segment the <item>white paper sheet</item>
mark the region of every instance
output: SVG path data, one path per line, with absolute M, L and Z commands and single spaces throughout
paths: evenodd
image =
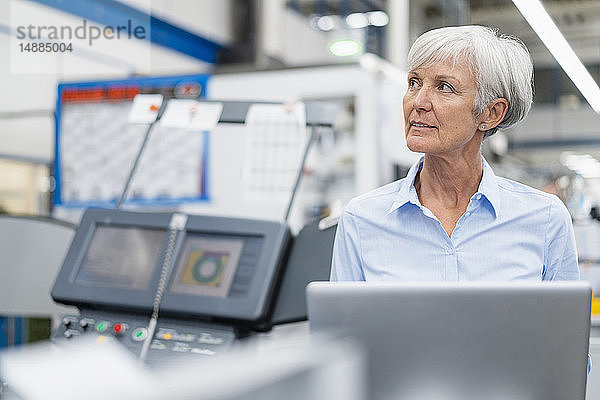
M 223 103 L 197 103 L 195 111 L 194 110 L 189 130 L 205 131 L 213 131 L 219 122 L 223 107 Z
M 128 120 L 131 123 L 149 124 L 155 121 L 163 101 L 163 96 L 159 94 L 139 94 L 135 96 L 129 115 Z
M 247 130 L 245 156 L 243 171 L 243 196 L 245 200 L 258 201 L 278 202 L 288 199 L 290 195 L 301 165 L 302 158 L 308 138 L 306 126 L 306 117 L 304 103 L 298 103 L 293 105 L 285 104 L 256 104 L 251 106 L 246 117 Z
M 185 129 L 189 127 L 193 114 L 197 108 L 198 102 L 194 100 L 186 99 L 172 99 L 167 102 L 165 111 L 160 120 L 160 125 L 165 127 Z

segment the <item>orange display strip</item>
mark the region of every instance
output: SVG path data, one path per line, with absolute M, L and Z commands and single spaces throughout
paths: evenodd
M 83 88 L 67 89 L 62 92 L 62 101 L 65 103 L 78 103 L 104 101 L 121 101 L 133 99 L 141 90 L 139 86 L 120 86 L 94 88 Z

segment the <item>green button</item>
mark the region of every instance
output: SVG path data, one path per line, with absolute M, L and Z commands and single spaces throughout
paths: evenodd
M 137 327 L 132 333 L 132 339 L 135 341 L 141 341 L 146 339 L 148 335 L 148 333 L 147 329 L 142 327 Z
M 106 331 L 108 329 L 108 325 L 107 323 L 103 321 L 104 322 L 99 322 L 96 326 L 96 330 L 101 333 Z

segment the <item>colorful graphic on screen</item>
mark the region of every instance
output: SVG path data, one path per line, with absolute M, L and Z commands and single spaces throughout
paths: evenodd
M 229 253 L 209 251 L 201 251 L 193 250 L 190 253 L 181 282 L 185 284 L 200 285 L 217 287 L 221 285 L 224 271 L 229 255 Z
M 223 239 L 215 236 L 207 235 L 189 235 L 185 240 L 182 252 L 177 262 L 173 279 L 170 286 L 170 292 L 202 296 L 227 297 L 229 293 L 239 262 L 244 244 L 242 240 Z

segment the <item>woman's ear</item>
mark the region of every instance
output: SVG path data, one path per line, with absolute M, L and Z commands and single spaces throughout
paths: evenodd
M 498 98 L 491 101 L 486 110 L 482 116 L 484 117 L 479 123 L 479 130 L 484 131 L 494 128 L 501 123 L 505 116 L 508 109 L 508 101 L 504 98 Z

